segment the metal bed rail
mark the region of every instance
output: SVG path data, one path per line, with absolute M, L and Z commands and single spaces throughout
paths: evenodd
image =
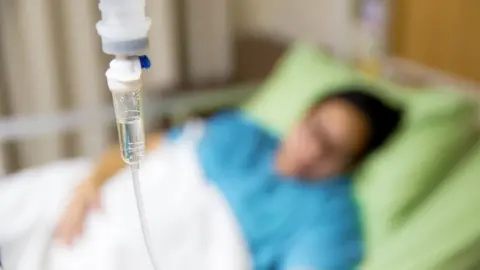
M 102 126 L 114 124 L 115 118 L 112 105 L 105 105 L 105 106 L 65 112 L 51 115 L 17 116 L 6 117 L 0 118 L 0 143 L 12 141 L 20 141 L 34 137 L 55 133 L 64 133 L 83 129 L 87 127 L 96 126 Z M 181 119 L 198 110 L 211 110 L 227 106 L 232 106 L 249 97 L 255 88 L 254 84 L 233 86 L 221 89 L 201 89 L 193 91 L 178 92 L 172 95 L 152 99 L 144 98 L 144 106 L 145 122 L 147 127 L 154 121 L 160 117 L 165 116 L 173 117 L 173 119 Z

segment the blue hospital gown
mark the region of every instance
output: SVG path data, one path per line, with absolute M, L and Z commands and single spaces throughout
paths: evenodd
M 341 177 L 315 182 L 310 182 L 279 176 L 274 169 L 274 159 L 279 140 L 257 125 L 241 112 L 228 112 L 219 114 L 207 121 L 204 137 L 200 142 L 197 149 L 200 162 L 208 179 L 220 190 L 234 213 L 249 247 L 255 270 L 283 270 L 292 269 L 341 270 L 355 269 L 363 255 L 361 231 L 357 206 L 353 197 L 352 185 L 349 178 Z M 174 138 L 180 133 L 181 127 L 170 131 L 170 138 Z

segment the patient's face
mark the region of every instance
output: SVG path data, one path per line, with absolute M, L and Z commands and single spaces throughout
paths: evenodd
M 340 99 L 332 99 L 324 102 L 313 108 L 304 119 L 294 127 L 284 140 L 279 150 L 277 157 L 277 169 L 282 175 L 289 176 L 297 176 L 309 179 L 324 179 L 342 174 L 350 170 L 356 161 L 356 159 L 364 150 L 370 135 L 369 125 L 367 120 L 362 113 L 349 103 Z

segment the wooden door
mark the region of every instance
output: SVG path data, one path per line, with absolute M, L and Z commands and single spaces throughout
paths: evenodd
M 390 49 L 392 54 L 419 62 L 428 66 L 440 69 L 470 79 L 480 82 L 480 0 L 392 0 L 392 21 L 390 35 Z

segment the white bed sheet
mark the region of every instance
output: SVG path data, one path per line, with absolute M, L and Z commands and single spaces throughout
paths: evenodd
M 141 234 L 129 170 L 124 170 L 114 177 L 103 190 L 103 210 L 90 216 L 86 224 L 85 232 L 74 247 L 69 248 L 50 242 L 51 235 L 57 221 L 73 189 L 89 172 L 92 164 L 89 160 L 72 160 L 58 163 L 20 173 L 0 182 L 0 245 L 5 270 L 78 270 L 82 269 L 115 270 L 147 270 L 152 268 L 146 252 Z M 184 138 L 177 143 L 166 143 L 157 151 L 149 155 L 143 163 L 141 173 L 142 189 L 155 253 L 161 269 L 176 270 L 226 270 L 239 270 L 250 269 L 251 263 L 244 241 L 228 206 L 218 191 L 206 181 L 196 159 L 194 148 L 195 142 L 202 130 L 201 124 L 195 123 L 185 130 Z

